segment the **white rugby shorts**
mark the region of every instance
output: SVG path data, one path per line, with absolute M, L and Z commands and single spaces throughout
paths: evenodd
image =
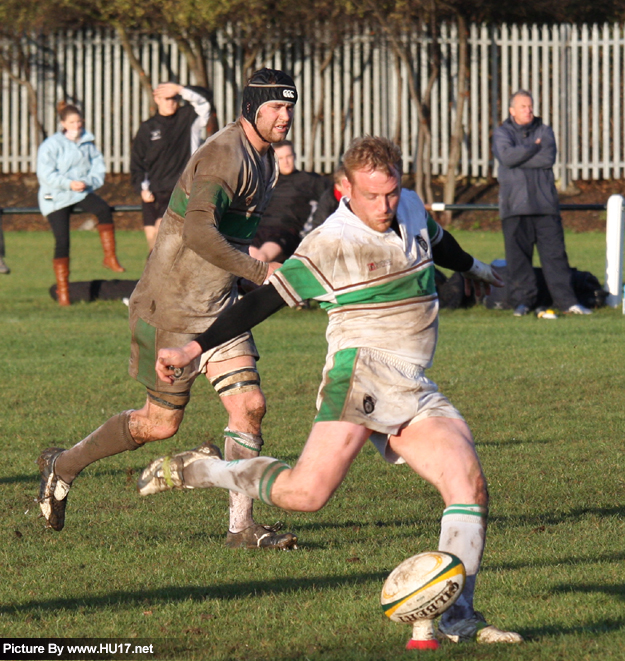
M 404 463 L 403 459 L 388 447 L 388 436 L 398 434 L 400 430 L 429 417 L 464 419 L 446 397 L 438 391 L 437 385 L 425 376 L 423 368 L 402 360 L 391 354 L 370 348 L 352 348 L 338 351 L 327 359 L 317 400 L 318 413 L 314 422 L 329 421 L 346 421 L 365 426 L 372 431 L 370 439 L 388 463 Z

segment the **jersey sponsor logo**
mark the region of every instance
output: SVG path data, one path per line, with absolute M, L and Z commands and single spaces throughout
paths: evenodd
M 422 250 L 427 253 L 428 251 L 428 246 L 427 242 L 421 235 L 417 235 L 416 238 L 417 241 Z
M 370 395 L 365 395 L 363 399 L 363 408 L 366 414 L 370 414 L 374 411 L 375 407 L 375 402 L 374 398 Z
M 283 97 L 286 98 L 292 99 L 295 98 L 295 94 L 294 90 L 286 89 L 284 90 L 283 91 Z
M 151 131 L 150 140 L 153 141 L 160 140 L 161 138 L 161 131 L 162 130 L 159 129 Z
M 390 259 L 386 259 L 378 262 L 372 262 L 367 264 L 367 268 L 369 271 L 373 271 L 377 270 L 386 266 L 390 266 L 391 265 L 391 261 Z

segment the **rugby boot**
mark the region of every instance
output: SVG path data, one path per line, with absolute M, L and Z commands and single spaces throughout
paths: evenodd
M 209 457 L 221 459 L 221 452 L 217 446 L 210 444 L 205 444 L 200 447 L 171 456 L 161 457 L 152 461 L 143 471 L 138 481 L 137 488 L 140 495 L 145 496 L 154 494 L 173 489 L 190 489 L 195 488 L 184 483 L 183 471 L 188 466 L 199 459 L 205 459 Z
M 52 447 L 43 451 L 37 461 L 41 476 L 38 502 L 43 516 L 47 522 L 47 526 L 61 532 L 64 526 L 67 497 L 71 485 L 62 480 L 55 472 L 55 465 L 58 457 L 65 449 Z
M 69 289 L 69 257 L 53 259 L 53 264 L 57 285 L 57 301 L 60 306 L 70 306 Z
M 115 272 L 124 272 L 125 270 L 119 263 L 116 256 L 115 231 L 113 224 L 110 223 L 106 224 L 99 224 L 98 229 L 104 254 L 103 266 Z
M 228 531 L 225 544 L 230 548 L 244 548 L 249 549 L 264 548 L 280 550 L 293 550 L 297 549 L 297 536 L 291 533 L 285 533 L 279 534 L 278 532 L 282 527 L 282 522 L 278 522 L 272 526 L 264 526 L 256 523 L 240 532 L 235 533 Z
M 455 643 L 464 642 L 475 642 L 483 644 L 494 644 L 498 643 L 517 644 L 524 642 L 522 636 L 515 632 L 507 631 L 503 631 L 487 623 L 483 615 L 475 610 L 473 617 L 460 620 L 447 624 L 439 623 L 438 628 L 443 637 L 450 641 Z

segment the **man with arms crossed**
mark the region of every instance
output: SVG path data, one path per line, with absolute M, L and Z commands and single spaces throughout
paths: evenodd
M 434 264 L 462 272 L 478 289 L 504 284 L 492 269 L 463 251 L 454 238 L 429 217 L 419 197 L 413 191 L 401 190 L 401 155 L 398 147 L 387 139 L 367 137 L 356 140 L 345 154 L 346 192 L 338 210 L 303 240 L 295 254 L 261 286 L 225 313 L 210 329 L 183 347 L 159 351 L 157 370 L 161 379 L 175 382 L 173 367 L 183 380 L 189 367 L 208 347 L 258 323 L 285 304 L 295 306 L 312 297 L 328 311 L 328 354 L 317 402 L 318 414 L 305 446 L 294 468 L 269 457 L 233 462 L 221 461 L 217 447 L 207 456 L 206 447 L 155 460 L 143 471 L 138 487 L 142 496 L 174 488 L 222 487 L 234 489 L 287 510 L 316 511 L 325 506 L 369 437 L 389 463 L 405 463 L 439 490 L 444 502 L 439 549 L 457 555 L 465 565 L 468 580 L 460 598 L 442 617 L 439 630 L 452 641 L 471 640 L 486 643 L 518 643 L 522 636 L 490 626 L 473 607 L 473 591 L 484 548 L 488 502 L 487 487 L 470 431 L 464 419 L 423 372 L 431 365 L 437 341 L 438 304 L 434 280 Z
M 70 449 L 48 448 L 37 460 L 41 471 L 40 506 L 49 526 L 56 530 L 63 529 L 67 494 L 74 479 L 86 466 L 102 458 L 138 448 L 148 442 L 172 437 L 180 426 L 193 382 L 203 370 L 219 395 L 229 417 L 225 435 L 225 454 L 230 460 L 257 457 L 262 446 L 261 422 L 266 409 L 255 361 L 258 355 L 250 333 L 244 333 L 203 355 L 174 385 L 158 379 L 153 367 L 160 347 L 185 345 L 237 300 L 236 280 L 240 277 L 261 285 L 279 264 L 266 264 L 250 257 L 247 251 L 276 180 L 277 169 L 271 144 L 284 139 L 291 125 L 297 94 L 292 78 L 279 70 L 263 69 L 254 74 L 243 91 L 242 117 L 213 136 L 195 152 L 176 185 L 159 231 L 156 244 L 130 302 L 130 325 L 132 334 L 130 374 L 147 387 L 147 401 L 142 409 L 123 411 Z M 265 527 L 253 522 L 251 498 L 236 492 L 230 499 L 230 524 L 226 542 L 231 547 L 293 548 L 298 538 L 289 533 L 277 534 L 276 527 Z
M 571 272 L 566 251 L 558 195 L 555 187 L 553 170 L 557 150 L 553 130 L 534 115 L 532 95 L 523 89 L 512 95 L 509 106 L 510 117 L 493 132 L 493 152 L 500 164 L 498 178 L 500 186 L 499 206 L 505 245 L 510 303 L 514 309 L 514 316 L 522 317 L 535 308 L 538 295 L 537 279 L 532 264 L 534 245 L 537 248 L 548 289 L 555 306 L 567 314 L 589 315 L 593 312 L 579 303 L 574 292 Z M 539 307 L 536 312 L 540 319 L 553 319 L 554 315 Z

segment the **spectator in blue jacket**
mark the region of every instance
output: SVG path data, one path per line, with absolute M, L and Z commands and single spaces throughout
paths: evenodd
M 124 272 L 116 257 L 114 228 L 111 210 L 108 204 L 93 192 L 104 183 L 105 167 L 103 156 L 94 145 L 94 136 L 83 129 L 83 118 L 78 108 L 63 101 L 57 105 L 62 129 L 45 140 L 39 148 L 37 160 L 37 174 L 40 187 L 38 197 L 40 210 L 49 222 L 55 238 L 55 248 L 53 264 L 57 282 L 57 298 L 60 305 L 70 306 L 69 289 L 70 214 L 79 207 L 81 211 L 94 214 L 99 220 L 98 228 L 104 253 L 103 265 L 115 272 Z
M 566 313 L 591 314 L 591 310 L 579 304 L 572 287 L 572 276 L 565 247 L 558 195 L 555 187 L 553 171 L 557 150 L 553 130 L 534 115 L 532 95 L 524 90 L 518 90 L 510 99 L 509 109 L 510 117 L 493 133 L 493 152 L 499 163 L 499 206 L 505 243 L 508 287 L 515 316 L 524 316 L 535 308 L 538 292 L 536 277 L 532 265 L 534 246 L 536 246 L 547 285 L 555 306 Z M 544 310 L 537 310 L 540 316 L 544 316 Z M 554 318 L 552 314 L 544 318 Z

